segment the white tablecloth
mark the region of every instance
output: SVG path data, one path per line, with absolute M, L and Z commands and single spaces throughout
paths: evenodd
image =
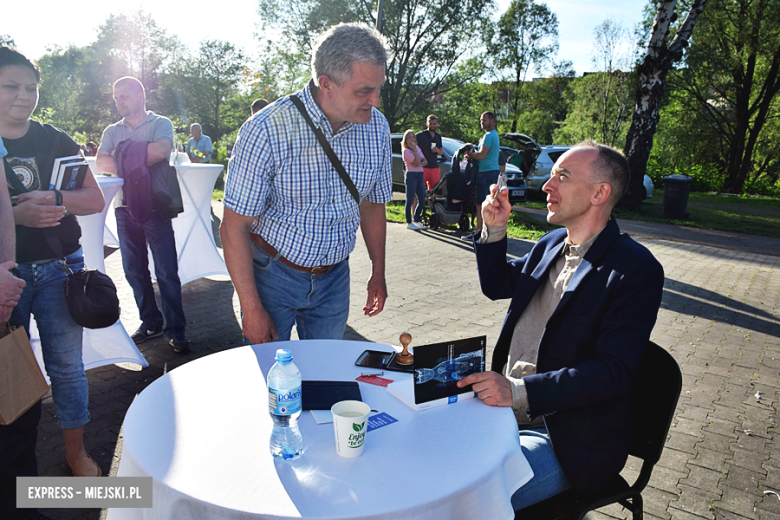
M 132 362 L 147 368 L 148 363 L 133 342 L 120 321 L 118 321 L 111 326 L 103 329 L 84 329 L 83 336 L 82 359 L 86 370 L 115 363 Z M 81 241 L 86 267 L 98 269 L 105 274 L 103 242 L 103 234 L 105 229 L 104 220 L 114 197 L 123 183 L 123 179 L 115 177 L 107 177 L 100 175 L 96 179 L 104 194 L 105 204 L 102 212 L 87 216 L 77 216 L 82 235 Z M 42 355 L 39 335 L 35 321 L 31 319 L 30 328 L 31 346 L 48 383 L 49 381 Z
M 126 414 L 123 430 L 124 442 L 118 476 L 153 476 L 153 509 L 111 509 L 108 516 L 110 520 L 133 519 L 299 518 L 461 520 L 514 518 L 509 497 L 533 476 L 520 448 L 516 423 L 511 409 L 487 407 L 478 398 L 420 412 L 411 410 L 380 387 L 360 382 L 363 399 L 375 410 L 387 413 L 399 421 L 368 433 L 364 455 L 350 460 L 336 455 L 333 424 L 317 425 L 310 414 L 304 411 L 299 421 L 305 446 L 304 456 L 294 462 L 274 460 L 268 448 L 272 422 L 268 414 L 265 378 L 277 348 L 290 348 L 305 380 L 353 380 L 366 370 L 353 364 L 363 349 L 391 350 L 389 346 L 363 342 L 335 341 L 297 341 L 237 348 L 195 360 L 157 379 L 136 398 Z M 411 378 L 409 374 L 386 372 L 385 377 L 395 380 Z
M 104 222 L 103 243 L 104 246 L 115 247 L 119 247 L 116 219 L 113 210 L 109 211 L 105 211 L 112 206 L 108 205 L 104 210 L 105 216 Z M 98 179 L 98 181 L 102 188 L 107 199 L 110 198 L 104 186 L 100 181 L 101 178 L 110 178 L 98 173 L 96 165 L 96 157 L 92 156 L 87 156 L 86 159 L 94 176 Z M 116 192 L 110 197 L 112 200 L 116 193 Z

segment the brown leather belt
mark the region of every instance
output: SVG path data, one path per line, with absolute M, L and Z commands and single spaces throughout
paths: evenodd
M 308 273 L 312 275 L 320 276 L 329 272 L 335 265 L 311 267 L 306 267 L 295 264 L 281 256 L 277 257 L 278 251 L 261 237 L 262 236 L 253 233 L 249 233 L 251 240 L 263 251 L 284 265 L 298 271 Z

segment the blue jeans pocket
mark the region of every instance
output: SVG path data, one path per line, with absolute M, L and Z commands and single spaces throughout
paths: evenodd
M 251 243 L 254 267 L 257 269 L 263 270 L 267 269 L 271 265 L 272 257 L 255 244 L 254 241 L 250 241 Z

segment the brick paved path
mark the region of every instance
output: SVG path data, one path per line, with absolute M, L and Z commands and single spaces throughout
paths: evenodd
M 780 518 L 780 499 L 762 494 L 766 490 L 780 490 L 780 452 L 772 443 L 777 422 L 778 378 L 780 371 L 780 258 L 692 244 L 641 239 L 663 264 L 666 274 L 664 298 L 652 339 L 671 351 L 682 367 L 684 378 L 683 392 L 664 454 L 644 495 L 646 518 L 681 519 L 773 519 Z M 395 344 L 401 332 L 408 331 L 414 336 L 413 345 L 486 333 L 489 344 L 496 339 L 509 302 L 489 302 L 479 291 L 474 258 L 469 246 L 450 232 L 413 232 L 398 224 L 388 224 L 387 277 L 390 296 L 385 311 L 372 319 L 362 315 L 368 271 L 367 255 L 361 239 L 352 258 L 352 306 L 345 338 Z M 115 474 L 121 452 L 120 428 L 126 411 L 136 394 L 161 375 L 193 359 L 241 345 L 237 299 L 228 279 L 201 279 L 184 286 L 183 294 L 193 352 L 184 356 L 174 354 L 160 338 L 140 345 L 151 367 L 140 371 L 110 366 L 89 371 L 91 423 L 86 426 L 86 447 L 105 470 Z M 40 426 L 39 465 L 42 475 L 68 475 L 61 434 L 56 422 L 51 397 L 44 399 L 44 417 Z M 119 287 L 123 313 L 121 318 L 128 331 L 134 331 L 139 323 L 133 297 L 123 275 L 118 251 L 108 251 L 107 269 Z M 96 510 L 61 510 L 44 510 L 51 519 L 97 519 L 106 514 Z M 509 253 L 519 256 L 531 249 L 532 242 L 512 240 Z M 596 518 L 627 518 L 620 507 L 605 508 Z M 640 467 L 632 462 L 624 473 L 629 479 Z M 222 205 L 214 204 L 216 227 Z

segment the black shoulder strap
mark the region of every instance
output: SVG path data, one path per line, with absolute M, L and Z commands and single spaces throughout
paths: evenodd
M 21 194 L 28 191 L 22 184 L 15 173 L 14 173 L 7 160 L 3 158 L 4 167 L 5 171 L 5 175 L 8 182 L 14 189 L 17 194 Z
M 316 136 L 320 144 L 348 190 L 358 205 L 360 205 L 360 199 L 358 191 L 355 185 L 344 168 L 341 162 L 335 153 L 320 129 L 316 127 L 308 114 L 302 101 L 296 95 L 290 95 L 289 98 L 303 116 L 305 120 L 311 128 Z

